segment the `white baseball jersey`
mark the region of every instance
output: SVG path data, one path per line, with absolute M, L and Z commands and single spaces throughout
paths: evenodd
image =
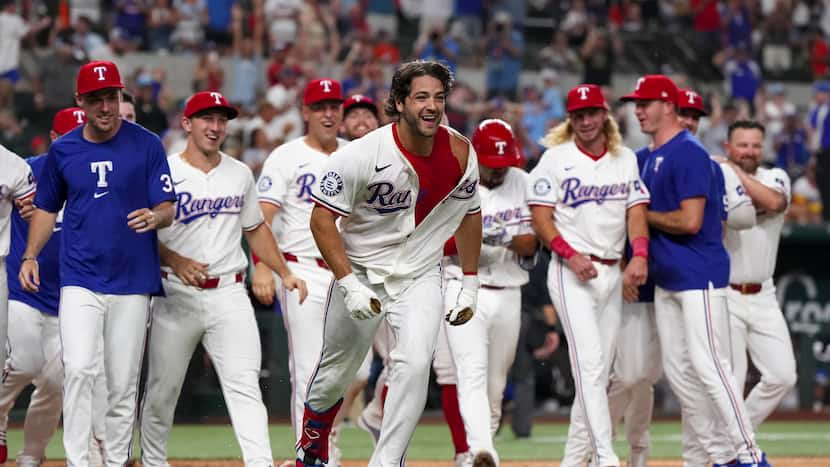
M 366 274 L 371 284 L 385 283 L 387 290 L 393 297 L 403 284 L 399 281 L 419 276 L 438 265 L 442 256 L 444 242 L 452 236 L 465 214 L 480 212 L 478 189 L 478 164 L 475 152 L 469 143 L 467 166 L 460 181 L 449 195 L 430 212 L 416 228 L 415 208 L 419 193 L 419 182 L 416 172 L 397 144 L 393 135 L 393 125 L 389 124 L 367 134 L 334 153 L 327 162 L 319 182 L 314 185 L 312 195 L 317 203 L 344 217 L 340 222 L 341 234 L 347 255 L 352 264 L 366 269 Z M 451 134 L 460 136 L 455 130 L 445 127 Z
M 508 238 L 524 234 L 534 234 L 531 224 L 530 212 L 526 200 L 526 192 L 529 174 L 518 168 L 509 168 L 502 184 L 492 189 L 483 186 L 479 187 L 483 224 L 485 229 L 496 223 L 502 223 L 506 228 Z M 519 266 L 517 254 L 508 248 L 492 248 L 493 252 L 487 262 L 479 267 L 478 276 L 481 284 L 502 287 L 518 287 L 528 282 L 528 272 Z M 446 264 L 445 278 L 461 280 L 463 275 L 457 256 L 452 256 Z
M 769 213 L 757 212 L 757 224 L 752 228 L 741 230 L 727 229 L 725 243 L 730 259 L 730 283 L 762 283 L 773 276 L 775 268 L 781 231 L 785 220 L 785 212 L 777 213 Z M 754 177 L 766 186 L 785 194 L 788 207 L 791 199 L 790 180 L 787 174 L 782 170 L 777 168 L 769 169 L 759 167 Z
M 724 199 L 727 215 L 727 227 L 732 229 L 739 230 L 745 229 L 756 225 L 756 215 L 754 206 L 751 199 L 747 194 L 740 180 L 731 165 L 727 163 L 723 163 L 718 165 L 720 166 L 724 179 L 725 201 Z
M 247 258 L 241 246 L 241 232 L 255 229 L 264 221 L 258 204 L 255 183 L 251 170 L 243 163 L 223 153 L 219 164 L 207 173 L 189 164 L 177 153 L 168 158 L 172 179 L 176 188 L 177 200 L 174 221 L 169 228 L 158 230 L 159 239 L 165 246 L 186 257 L 208 264 L 208 275 L 214 277 L 246 270 L 248 263 Z M 172 271 L 168 266 L 162 266 L 166 271 Z
M 8 256 L 10 237 L 10 217 L 14 200 L 20 200 L 32 195 L 35 191 L 35 181 L 29 165 L 19 156 L 0 145 L 0 183 L 0 257 Z
M 578 252 L 606 259 L 621 259 L 627 234 L 626 210 L 635 205 L 649 202 L 649 193 L 640 178 L 636 155 L 629 149 L 622 146 L 616 154 L 609 153 L 596 160 L 586 154 L 572 141 L 547 149 L 530 175 L 527 196 L 528 204 L 554 207 L 554 223 L 565 240 Z
M 305 137 L 300 137 L 277 147 L 268 157 L 263 167 L 257 186 L 260 202 L 270 203 L 279 207 L 281 211 L 274 219 L 271 227 L 282 250 L 300 257 L 319 257 L 320 253 L 309 230 L 309 223 L 313 203 L 311 199 L 312 188 L 319 179 L 319 173 L 329 156 L 309 146 L 305 141 Z M 341 148 L 347 144 L 346 140 L 338 139 L 338 147 Z

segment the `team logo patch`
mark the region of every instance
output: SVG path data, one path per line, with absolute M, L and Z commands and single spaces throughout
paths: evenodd
M 534 184 L 534 193 L 539 196 L 547 195 L 551 191 L 552 187 L 550 180 L 546 178 L 539 178 Z
M 264 192 L 268 191 L 271 187 L 272 185 L 272 181 L 270 177 L 268 176 L 263 176 L 260 180 L 258 184 L 258 188 L 260 192 Z
M 323 176 L 320 183 L 320 189 L 323 194 L 330 197 L 335 196 L 341 192 L 343 188 L 343 181 L 341 176 L 337 173 L 333 171 L 330 171 Z

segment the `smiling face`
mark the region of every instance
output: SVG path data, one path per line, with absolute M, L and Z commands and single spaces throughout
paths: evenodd
M 121 91 L 117 88 L 106 88 L 98 91 L 76 96 L 77 105 L 82 108 L 87 116 L 88 124 L 95 132 L 102 134 L 108 134 L 113 133 L 117 130 L 120 123 L 119 109 L 121 98 Z
M 328 144 L 336 140 L 337 134 L 343 119 L 342 101 L 321 101 L 310 105 L 303 106 L 303 119 L 308 123 L 308 135 L 317 141 L 324 145 Z
M 589 147 L 603 136 L 603 129 L 605 121 L 608 117 L 607 110 L 600 108 L 585 108 L 571 112 L 569 116 L 576 141 L 581 147 Z
M 665 117 L 668 112 L 668 103 L 658 100 L 636 100 L 635 115 L 639 122 L 641 131 L 646 134 L 653 135 L 664 125 Z
M 225 139 L 228 117 L 224 111 L 208 109 L 204 111 L 197 113 L 190 118 L 182 117 L 182 127 L 188 135 L 188 139 L 189 143 L 194 145 L 196 149 L 206 155 L 210 155 L 218 153 Z
M 701 115 L 700 116 L 700 112 L 694 109 L 680 109 L 678 115 L 679 120 L 682 126 L 692 133 L 693 135 L 697 133 L 698 128 Z
M 754 128 L 735 128 L 732 132 L 725 144 L 727 154 L 730 160 L 738 165 L 746 172 L 750 174 L 754 174 L 761 162 L 763 154 L 763 144 L 764 134 L 760 129 Z
M 400 115 L 400 124 L 407 125 L 412 132 L 423 137 L 431 137 L 435 135 L 439 127 L 441 119 L 444 114 L 446 95 L 446 91 L 440 80 L 428 75 L 412 78 L 410 95 L 404 97 L 403 101 L 396 102 L 396 107 Z
M 350 110 L 343 120 L 343 132 L 347 139 L 351 140 L 359 138 L 365 135 L 379 126 L 378 120 L 374 113 L 369 109 L 365 107 L 357 107 Z

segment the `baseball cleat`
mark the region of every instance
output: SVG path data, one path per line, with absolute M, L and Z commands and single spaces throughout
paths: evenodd
M 8 458 L 7 435 L 5 431 L 0 431 L 0 464 L 5 464 Z
M 460 453 L 456 454 L 454 461 L 454 467 L 472 467 L 473 455 L 471 451 L 467 451 Z
M 475 467 L 496 467 L 497 465 L 491 453 L 484 451 L 479 451 L 473 459 L 472 466 Z

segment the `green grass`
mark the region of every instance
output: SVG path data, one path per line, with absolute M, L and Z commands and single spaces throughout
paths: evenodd
M 830 421 L 824 422 L 769 422 L 763 425 L 757 437 L 760 444 L 768 453 L 771 459 L 787 456 L 830 456 Z M 240 458 L 239 450 L 231 426 L 210 426 L 178 425 L 173 428 L 170 443 L 170 458 L 220 458 L 227 459 Z M 534 426 L 533 437 L 529 439 L 516 439 L 508 428 L 496 440 L 496 445 L 503 460 L 541 460 L 561 458 L 568 425 L 560 424 L 538 424 Z M 424 424 L 418 426 L 408 454 L 409 459 L 438 460 L 451 459 L 453 454 L 448 430 L 444 424 Z M 659 422 L 652 425 L 652 458 L 678 458 L 680 453 L 680 428 L 677 422 Z M 367 434 L 357 428 L 345 427 L 340 438 L 340 443 L 345 459 L 366 459 L 371 455 L 372 445 Z M 290 428 L 286 425 L 271 425 L 270 430 L 272 448 L 276 459 L 293 457 L 293 441 Z M 47 451 L 47 457 L 51 459 L 64 458 L 60 431 L 51 442 Z M 22 444 L 22 431 L 17 429 L 9 432 L 10 455 L 16 453 Z M 628 451 L 624 442 L 616 442 L 617 454 L 622 458 Z

